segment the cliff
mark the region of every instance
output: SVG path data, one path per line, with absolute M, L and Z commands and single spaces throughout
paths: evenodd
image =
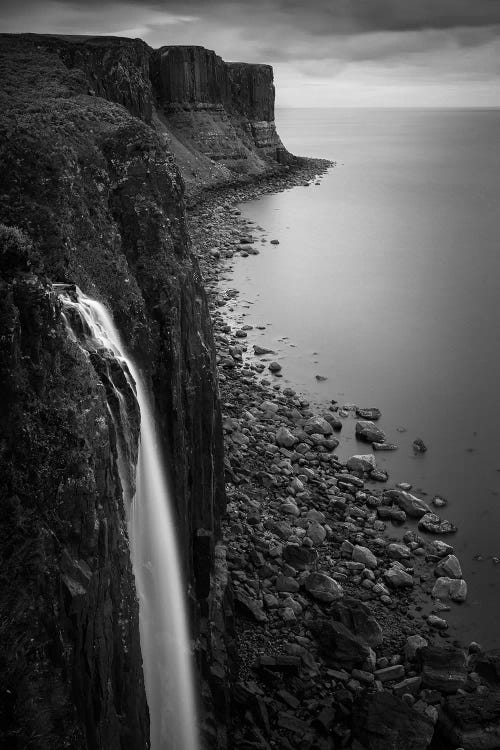
M 155 106 L 143 42 L 3 36 L 0 41 L 1 108 L 0 197 L 2 296 L 1 367 L 6 388 L 0 431 L 1 492 L 0 668 L 3 678 L 0 696 L 0 744 L 7 748 L 147 748 L 148 720 L 139 647 L 137 603 L 129 557 L 125 516 L 118 476 L 116 441 L 99 372 L 67 337 L 51 282 L 74 283 L 109 307 L 130 351 L 140 363 L 152 390 L 175 495 L 178 529 L 186 571 L 192 583 L 192 616 L 198 620 L 207 613 L 214 542 L 224 504 L 222 441 L 213 343 L 206 298 L 186 230 L 182 179 L 166 144 L 165 132 L 151 127 Z
M 189 190 L 198 191 L 203 187 L 222 184 L 272 172 L 278 164 L 291 163 L 293 159 L 283 146 L 277 134 L 274 121 L 274 96 L 273 73 L 271 66 L 239 63 L 226 63 L 212 51 L 199 47 L 164 47 L 151 54 L 151 76 L 159 107 L 159 118 L 173 137 L 173 147 Z

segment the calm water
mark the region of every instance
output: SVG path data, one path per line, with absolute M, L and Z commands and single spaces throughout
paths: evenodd
M 476 639 L 488 647 L 500 646 L 500 567 L 491 558 L 500 555 L 500 301 L 499 204 L 500 182 L 500 110 L 285 110 L 278 113 L 278 130 L 290 151 L 306 155 L 328 157 L 338 162 L 319 186 L 301 187 L 243 205 L 244 215 L 264 228 L 267 239 L 278 238 L 280 245 L 262 245 L 261 255 L 236 259 L 228 283 L 242 291 L 234 313 L 247 323 L 267 326 L 266 331 L 252 331 L 248 342 L 274 347 L 283 366 L 282 384 L 288 383 L 318 402 L 338 401 L 378 407 L 384 412 L 380 424 L 400 449 L 393 454 L 377 454 L 378 465 L 389 470 L 392 482 L 409 481 L 420 492 L 443 495 L 450 503 L 440 514 L 458 524 L 459 534 L 446 540 L 455 545 L 469 588 L 468 602 L 445 615 L 463 640 Z M 354 439 L 354 418 L 346 421 L 339 453 L 343 458 L 364 450 Z M 424 456 L 415 457 L 411 445 L 414 437 L 422 437 L 430 449 Z M 317 384 L 316 373 L 329 378 Z

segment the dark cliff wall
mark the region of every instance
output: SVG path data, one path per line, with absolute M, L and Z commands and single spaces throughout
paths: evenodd
M 198 46 L 166 46 L 153 53 L 151 69 L 155 87 L 155 91 L 161 106 L 167 109 L 173 105 L 179 104 L 207 106 L 207 104 L 218 105 L 229 103 L 231 96 L 231 84 L 225 62 L 214 52 Z
M 205 610 L 210 581 L 192 556 L 194 543 L 213 560 L 213 540 L 224 505 L 222 446 L 213 343 L 206 300 L 185 227 L 182 181 L 164 136 L 148 124 L 150 96 L 142 43 L 108 43 L 39 38 L 1 37 L 0 42 L 1 117 L 0 128 L 0 223 L 22 230 L 20 242 L 32 241 L 33 264 L 6 262 L 3 267 L 1 357 L 9 388 L 1 428 L 1 522 L 8 525 L 0 540 L 2 562 L 0 668 L 8 677 L 1 690 L 0 744 L 4 747 L 131 749 L 147 747 L 148 723 L 138 642 L 137 605 L 130 566 L 113 431 L 97 374 L 64 334 L 58 305 L 46 281 L 72 282 L 109 306 L 132 354 L 136 356 L 152 386 L 176 498 L 178 529 L 186 569 L 198 597 L 192 611 Z M 1 252 L 9 259 L 4 233 Z
M 162 47 L 151 54 L 151 78 L 157 105 L 158 124 L 166 129 L 172 140 L 171 145 L 181 169 L 189 194 L 196 194 L 200 189 L 249 179 L 276 171 L 280 166 L 293 163 L 293 157 L 287 152 L 277 134 L 274 119 L 274 105 L 275 93 L 271 66 L 240 63 L 226 63 L 212 51 L 199 47 Z

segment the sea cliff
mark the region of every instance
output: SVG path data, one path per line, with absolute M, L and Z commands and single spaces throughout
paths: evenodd
M 225 502 L 223 445 L 214 342 L 205 290 L 186 226 L 185 200 L 197 201 L 204 190 L 283 173 L 298 162 L 285 151 L 275 131 L 272 68 L 223 62 L 214 52 L 197 47 L 150 49 L 142 40 L 26 35 L 0 37 L 1 118 L 0 191 L 2 313 L 1 362 L 4 387 L 1 432 L 2 575 L 0 597 L 1 646 L 0 739 L 4 747 L 145 748 L 150 743 L 139 640 L 137 599 L 128 550 L 126 516 L 119 479 L 116 434 L 106 401 L 106 383 L 100 358 L 86 358 L 68 336 L 53 282 L 73 283 L 109 308 L 131 354 L 140 365 L 151 389 L 174 494 L 177 531 L 187 580 L 207 743 L 224 747 L 227 741 L 232 611 L 224 564 L 216 549 Z

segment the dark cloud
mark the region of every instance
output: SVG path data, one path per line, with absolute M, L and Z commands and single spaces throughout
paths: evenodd
M 121 5 L 141 9 L 145 16 L 152 11 L 195 16 L 207 19 L 211 17 L 251 19 L 257 25 L 269 18 L 282 21 L 288 25 L 298 23 L 305 30 L 318 35 L 342 34 L 364 31 L 405 31 L 429 29 L 451 29 L 459 27 L 474 27 L 500 24 L 500 2 L 496 0 L 307 0 L 197 0 L 58 0 L 57 4 L 60 8 L 101 11 L 105 8 Z M 46 4 L 43 0 L 2 0 L 2 15 L 12 16 L 30 9 L 35 10 Z
M 453 80 L 457 86 L 468 80 L 486 86 L 474 101 L 488 102 L 489 90 L 496 103 L 500 102 L 500 0 L 0 0 L 0 29 L 4 31 L 73 34 L 111 34 L 142 38 L 153 47 L 169 44 L 197 44 L 216 50 L 224 59 L 271 63 L 292 89 L 311 84 L 311 89 L 320 88 L 329 78 L 331 87 L 345 85 L 346 91 L 358 85 L 369 91 L 372 79 L 387 87 L 391 81 L 397 86 L 426 86 L 434 91 Z M 317 87 L 310 78 L 320 78 L 323 82 Z

